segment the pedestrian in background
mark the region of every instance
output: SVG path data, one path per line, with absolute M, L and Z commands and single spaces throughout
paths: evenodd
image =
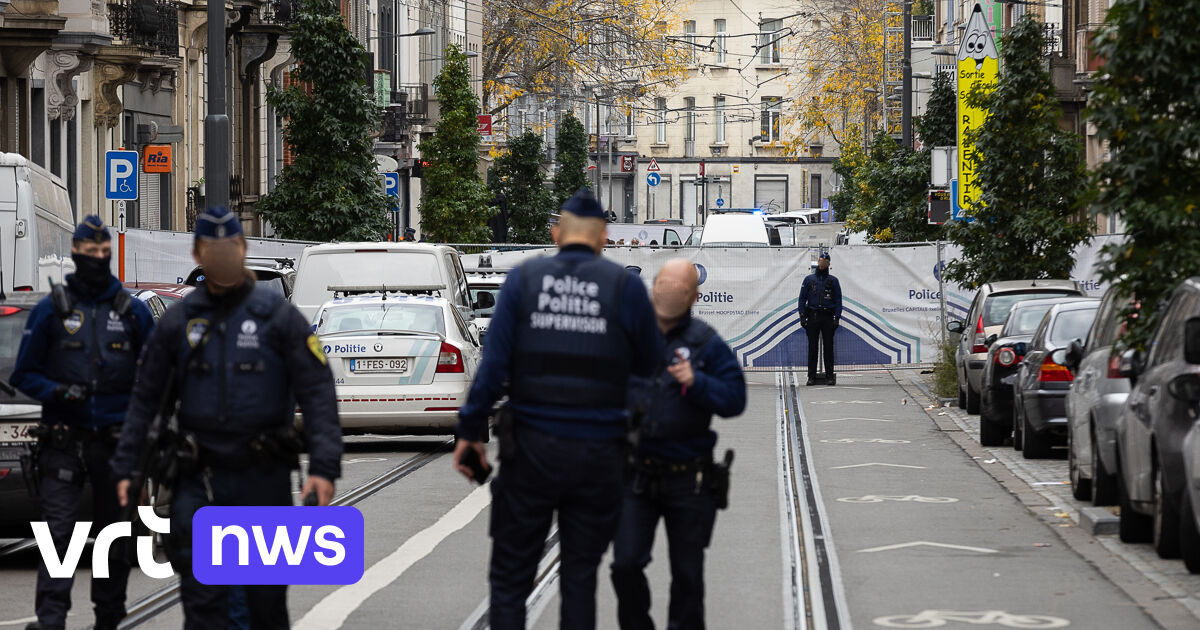
M 651 593 L 644 569 L 649 563 L 659 520 L 665 521 L 672 578 L 667 628 L 704 630 L 704 556 L 711 539 L 717 508 L 727 505 L 729 458 L 723 466 L 712 459 L 718 435 L 710 428 L 713 414 L 728 418 L 741 414 L 746 406 L 746 384 L 734 353 L 710 325 L 692 316 L 691 309 L 698 297 L 699 275 L 695 265 L 684 259 L 672 259 L 661 268 L 653 283 L 652 298 L 658 329 L 664 338 L 654 374 L 649 378 L 632 378 L 630 401 L 642 413 L 637 442 L 625 488 L 619 526 L 614 541 L 611 579 L 618 598 L 618 618 L 621 630 L 654 630 L 650 615 Z
M 807 331 L 808 345 L 808 374 L 807 385 L 812 386 L 816 384 L 819 343 L 823 345 L 824 368 L 827 385 L 836 385 L 836 378 L 834 370 L 834 335 L 839 326 L 842 310 L 842 293 L 838 279 L 829 273 L 831 257 L 827 251 L 820 254 L 816 271 L 804 279 L 799 297 L 799 311 L 802 327 Z
M 42 403 L 37 446 L 36 485 L 40 487 L 42 518 L 47 524 L 58 557 L 64 558 L 78 517 L 84 482 L 90 481 L 94 514 L 92 536 L 117 519 L 120 512 L 110 460 L 124 421 L 140 352 L 155 324 L 149 308 L 126 291 L 111 271 L 111 234 L 98 215 L 88 215 L 74 232 L 70 254 L 76 270 L 30 311 L 9 383 L 26 395 Z M 114 630 L 125 615 L 126 586 L 131 564 L 122 553 L 109 553 L 110 578 L 93 578 L 91 590 L 96 630 Z M 71 603 L 72 578 L 51 578 L 44 563 L 38 569 L 35 603 L 37 621 L 29 624 L 27 630 L 56 630 L 64 628 Z
M 606 241 L 605 213 L 586 187 L 569 199 L 552 234 L 560 250 L 556 256 L 530 260 L 508 273 L 493 314 L 480 369 L 460 414 L 454 460 L 456 469 L 469 478 L 474 477 L 466 458 L 487 458 L 482 440 L 494 403 L 503 395 L 505 382 L 510 381 L 508 405 L 498 424 L 501 468 L 492 485 L 490 588 L 490 627 L 494 630 L 515 630 L 525 628 L 526 606 L 552 523 L 556 514 L 561 548 L 560 583 L 562 629 L 589 630 L 595 627 L 595 596 L 598 565 L 614 534 L 619 514 L 628 422 L 626 399 L 630 375 L 650 376 L 657 358 L 654 316 L 644 285 L 620 266 L 598 256 Z
M 229 588 L 199 584 L 192 572 L 192 516 L 207 505 L 244 506 L 292 506 L 291 471 L 297 467 L 301 443 L 307 443 L 309 470 L 300 494 L 328 506 L 334 492 L 334 482 L 340 475 L 342 443 L 333 378 L 321 346 L 307 319 L 281 295 L 258 285 L 253 274 L 245 269 L 246 243 L 238 218 L 223 207 L 214 207 L 197 216 L 193 255 L 205 274 L 203 284 L 166 312 L 146 347 L 121 440 L 112 463 L 121 505 L 138 498 L 130 483 L 151 421 L 156 417 L 167 388 L 176 388 L 178 406 L 171 405 L 179 420 L 180 442 L 190 446 L 196 459 L 178 462 L 181 471 L 171 505 L 171 533 L 168 540 L 173 567 L 179 573 L 185 630 L 211 630 L 230 626 Z M 243 586 L 251 627 L 256 630 L 289 628 L 285 585 Z M 294 416 L 297 403 L 304 417 L 303 441 L 294 429 Z

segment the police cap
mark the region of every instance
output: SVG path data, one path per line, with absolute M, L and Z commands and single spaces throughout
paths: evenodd
M 83 221 L 79 224 L 73 234 L 73 240 L 78 241 L 87 241 L 99 243 L 107 242 L 111 240 L 111 233 L 100 217 L 93 214 L 85 217 Z
M 576 193 L 563 204 L 562 211 L 567 212 L 579 217 L 606 220 L 607 216 L 601 205 L 596 199 L 589 188 L 584 187 L 579 189 Z
M 195 238 L 224 239 L 244 234 L 238 218 L 226 208 L 222 206 L 214 206 L 208 208 L 196 218 Z

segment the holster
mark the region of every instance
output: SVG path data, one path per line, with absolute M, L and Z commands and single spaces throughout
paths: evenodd
M 515 419 L 513 411 L 506 405 L 495 411 L 495 433 L 497 438 L 499 450 L 499 459 L 503 462 L 510 461 L 516 456 L 517 446 L 515 438 Z
M 729 502 L 729 495 L 731 480 L 731 468 L 735 452 L 731 449 L 727 449 L 721 462 L 711 462 L 705 474 L 705 484 L 713 493 L 716 507 L 722 510 L 727 509 Z
M 265 432 L 253 438 L 250 443 L 251 450 L 258 456 L 265 457 L 271 461 L 287 467 L 292 470 L 300 469 L 299 455 L 307 450 L 304 437 L 293 425 L 289 424 L 276 430 Z

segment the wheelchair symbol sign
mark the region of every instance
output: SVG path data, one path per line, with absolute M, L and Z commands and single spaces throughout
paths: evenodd
M 105 199 L 110 200 L 138 200 L 138 155 L 136 151 L 107 151 L 105 155 Z

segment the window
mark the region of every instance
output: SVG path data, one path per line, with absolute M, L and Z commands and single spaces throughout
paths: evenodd
M 760 63 L 764 65 L 777 64 L 781 63 L 780 54 L 780 40 L 782 36 L 782 20 L 766 20 L 760 23 L 759 43 L 760 55 Z
M 715 45 L 716 64 L 722 64 L 726 63 L 726 41 L 727 35 L 726 24 L 726 20 L 722 19 L 714 20 L 714 30 L 716 35 L 714 44 Z
M 725 97 L 714 97 L 714 143 L 726 143 L 725 128 Z
M 667 140 L 666 135 L 666 98 L 658 98 L 656 101 L 656 143 L 661 144 L 665 144 Z
M 624 116 L 624 130 L 625 136 L 631 138 L 635 136 L 635 132 L 634 113 L 632 107 L 627 107 Z
M 685 140 L 690 141 L 695 141 L 696 137 L 696 121 L 695 98 L 687 96 L 684 100 L 685 110 Z
M 761 141 L 765 143 L 778 141 L 780 138 L 780 125 L 781 103 L 780 97 L 763 97 L 761 104 L 762 108 L 761 125 Z
M 690 65 L 695 65 L 696 61 L 697 41 L 696 26 L 696 22 L 692 20 L 688 20 L 684 22 L 684 38 L 687 47 L 686 54 L 686 58 Z

